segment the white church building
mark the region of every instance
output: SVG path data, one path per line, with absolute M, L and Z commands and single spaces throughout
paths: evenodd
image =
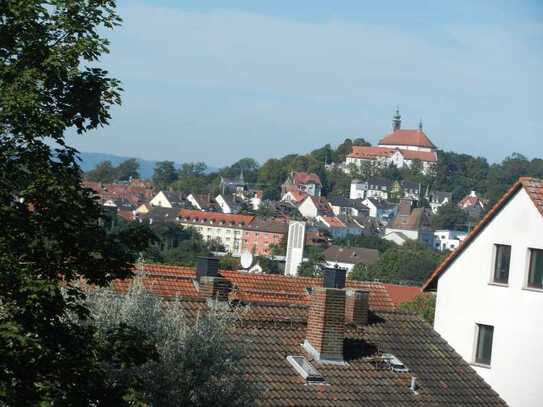
M 424 132 L 422 126 L 422 121 L 417 129 L 401 129 L 401 116 L 398 109 L 397 109 L 392 121 L 393 127 L 393 132 L 387 135 L 379 141 L 378 146 L 352 146 L 352 152 L 346 157 L 345 166 L 348 173 L 353 164 L 360 169 L 365 163 L 382 167 L 392 164 L 398 168 L 411 167 L 416 160 L 421 161 L 423 173 L 428 173 L 437 164 L 437 149 Z
M 424 291 L 437 291 L 434 328 L 464 360 L 471 364 L 480 376 L 512 407 L 534 407 L 543 405 L 543 179 L 521 178 L 483 218 L 458 247 L 440 264 L 423 285 Z

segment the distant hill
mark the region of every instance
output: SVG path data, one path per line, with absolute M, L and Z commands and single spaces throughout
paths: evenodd
M 150 160 L 145 160 L 140 158 L 134 157 L 120 156 L 107 153 L 98 153 L 80 152 L 81 161 L 80 165 L 84 172 L 89 171 L 95 168 L 98 163 L 108 160 L 115 166 L 128 159 L 133 158 L 137 158 L 140 166 L 140 176 L 144 179 L 150 179 L 153 174 L 155 165 L 158 161 Z M 212 172 L 218 169 L 210 166 L 207 171 Z M 180 168 L 181 163 L 175 163 L 176 168 Z

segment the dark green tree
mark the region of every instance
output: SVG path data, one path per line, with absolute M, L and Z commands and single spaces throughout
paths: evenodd
M 122 162 L 117 166 L 116 171 L 116 180 L 121 181 L 128 181 L 131 179 L 139 178 L 139 164 L 138 160 L 134 158 L 130 158 Z
M 167 189 L 171 184 L 177 180 L 177 172 L 173 161 L 161 161 L 156 163 L 152 179 L 153 183 L 157 189 L 162 190 Z
M 109 160 L 99 162 L 93 170 L 87 172 L 85 177 L 89 180 L 92 181 L 106 183 L 111 183 L 117 179 L 117 173 L 116 169 Z
M 440 207 L 437 212 L 431 216 L 430 220 L 432 228 L 437 229 L 464 230 L 468 229 L 468 217 L 467 213 L 459 208 L 453 204 L 449 204 Z
M 83 279 L 98 286 L 107 285 L 114 279 L 129 277 L 138 253 L 146 248 L 149 237 L 137 224 L 118 232 L 107 232 L 99 220 L 103 215 L 101 208 L 88 190 L 82 188 L 77 151 L 66 144 L 64 134 L 67 129 L 74 129 L 80 134 L 109 123 L 111 106 L 120 103 L 119 83 L 96 65 L 100 56 L 108 51 L 108 42 L 100 33 L 119 24 L 114 1 L 105 0 L 85 1 L 52 0 L 47 2 L 34 0 L 20 1 L 0 1 L 0 216 L 2 223 L 0 230 L 0 364 L 0 405 L 124 405 L 131 390 L 121 383 L 112 384 L 104 380 L 102 361 L 108 357 L 104 351 L 119 347 L 100 344 L 91 324 L 79 324 L 88 318 L 88 310 L 80 304 L 84 294 L 74 282 Z M 109 338 L 131 336 L 118 332 Z M 133 363 L 115 354 L 121 363 Z
M 416 313 L 433 326 L 435 311 L 436 299 L 435 295 L 428 293 L 421 293 L 414 299 L 410 301 L 400 304 L 400 309 L 410 311 Z

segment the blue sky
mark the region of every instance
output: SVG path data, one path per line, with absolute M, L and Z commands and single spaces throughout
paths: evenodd
M 226 165 L 247 156 L 261 161 L 291 153 L 304 153 L 328 143 L 336 145 L 348 137 L 362 137 L 374 143 L 389 131 L 393 109 L 399 104 L 403 119 L 403 127 L 414 129 L 422 116 L 426 133 L 439 148 L 488 157 L 489 161 L 498 161 L 515 151 L 531 157 L 543 157 L 543 78 L 543 1 L 460 0 L 450 1 L 220 1 L 157 1 L 131 0 L 119 2 L 119 11 L 124 20 L 123 26 L 110 34 L 112 53 L 102 60 L 110 73 L 124 82 L 123 106 L 114 109 L 111 126 L 84 136 L 71 136 L 70 141 L 82 151 L 104 152 L 155 160 L 204 161 L 213 166 Z

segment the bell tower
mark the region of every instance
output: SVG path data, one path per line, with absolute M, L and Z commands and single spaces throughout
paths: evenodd
M 393 117 L 392 124 L 393 131 L 396 131 L 400 129 L 401 127 L 401 116 L 399 111 L 399 107 L 397 107 L 395 113 Z

